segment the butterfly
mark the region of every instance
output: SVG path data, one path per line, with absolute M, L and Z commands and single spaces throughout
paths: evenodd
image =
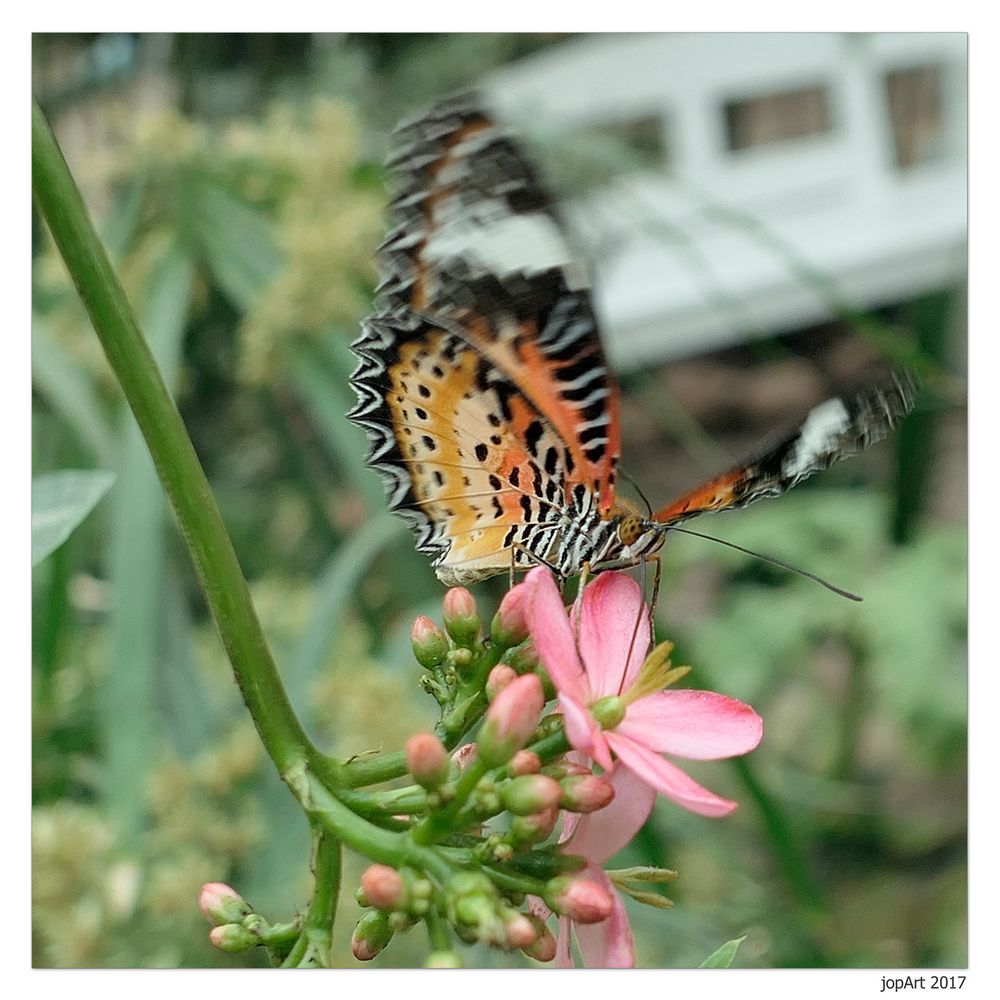
M 488 114 L 474 95 L 449 99 L 398 126 L 387 165 L 396 189 L 389 208 L 394 223 L 378 250 L 383 278 L 377 290 L 376 309 L 351 347 L 360 361 L 350 380 L 359 399 L 347 416 L 369 435 L 368 463 L 383 476 L 389 507 L 411 524 L 418 550 L 431 556 L 437 576 L 447 585 L 466 585 L 500 573 L 546 564 L 561 577 L 633 566 L 655 555 L 670 530 L 698 514 L 741 507 L 780 494 L 820 469 L 883 438 L 912 407 L 916 386 L 912 376 L 898 373 L 853 396 L 830 399 L 811 410 L 799 428 L 762 448 L 758 454 L 646 516 L 616 494 L 620 445 L 619 393 L 603 352 L 585 268 L 574 251 L 554 204 L 511 131 Z

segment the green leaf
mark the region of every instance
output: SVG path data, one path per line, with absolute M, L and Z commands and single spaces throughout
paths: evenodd
M 32 321 L 32 376 L 34 385 L 91 454 L 98 465 L 109 467 L 116 465 L 112 432 L 93 380 L 78 363 L 71 358 L 62 345 L 43 321 L 36 317 Z
M 345 343 L 332 339 L 325 356 L 311 343 L 297 343 L 290 352 L 290 369 L 296 391 L 315 423 L 318 430 L 346 480 L 357 488 L 370 512 L 376 515 L 384 512 L 386 505 L 384 489 L 376 473 L 367 466 L 364 457 L 368 450 L 368 443 L 362 430 L 347 420 L 345 414 L 354 403 L 354 394 L 348 384 L 348 376 L 357 363 Z
M 97 470 L 65 470 L 36 477 L 32 481 L 32 566 L 36 565 L 62 544 L 109 490 L 115 478 L 114 473 Z
M 263 290 L 280 270 L 283 259 L 274 228 L 265 216 L 208 178 L 193 175 L 184 191 L 184 227 L 190 234 L 218 284 L 236 307 L 245 312 L 253 308 Z
M 301 714 L 307 715 L 309 705 L 308 692 L 310 686 L 327 662 L 342 626 L 345 614 L 358 591 L 361 580 L 373 558 L 387 546 L 394 543 L 405 534 L 405 526 L 401 520 L 384 511 L 364 525 L 332 557 L 317 582 L 314 608 L 298 643 L 287 659 L 285 681 L 290 700 Z
M 746 939 L 746 935 L 739 938 L 728 941 L 710 955 L 701 963 L 700 968 L 729 968 L 734 960 L 740 945 Z
M 108 671 L 102 694 L 106 731 L 107 805 L 125 844 L 132 844 L 142 826 L 146 807 L 147 773 L 153 762 L 162 724 L 159 710 L 157 677 L 164 660 L 164 535 L 166 502 L 148 447 L 131 413 L 126 411 L 121 433 L 119 481 L 112 518 L 109 574 L 112 586 Z M 140 313 L 149 344 L 169 387 L 176 379 L 180 358 L 180 347 L 186 321 L 192 270 L 189 258 L 174 245 L 159 262 Z

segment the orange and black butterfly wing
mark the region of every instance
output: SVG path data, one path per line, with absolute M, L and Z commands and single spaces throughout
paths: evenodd
M 824 470 L 840 459 L 855 453 L 884 438 L 912 408 L 917 389 L 915 378 L 906 373 L 893 373 L 888 379 L 852 396 L 832 398 L 815 407 L 796 430 L 765 447 L 754 457 L 680 497 L 655 513 L 651 520 L 667 525 L 677 524 L 701 513 L 745 507 L 763 498 L 778 496 L 818 471 Z
M 360 400 L 349 416 L 370 434 L 369 460 L 386 481 L 390 504 L 412 523 L 420 549 L 434 555 L 439 575 L 449 582 L 478 579 L 509 567 L 512 548 L 525 549 L 544 560 L 558 544 L 567 509 L 580 520 L 604 513 L 612 507 L 619 442 L 617 390 L 603 357 L 585 272 L 572 251 L 550 198 L 509 133 L 466 97 L 444 103 L 399 128 L 389 162 L 398 190 L 390 206 L 396 223 L 379 249 L 384 273 L 377 313 L 363 324 L 363 335 L 352 345 L 361 362 L 351 379 Z

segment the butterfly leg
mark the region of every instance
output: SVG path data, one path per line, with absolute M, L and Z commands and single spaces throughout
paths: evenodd
M 649 626 L 649 645 L 652 646 L 655 642 L 655 611 L 661 579 L 661 559 L 657 556 L 652 556 L 647 559 L 642 559 L 640 563 L 640 590 L 644 601 L 646 590 L 646 568 L 647 562 L 655 563 L 655 571 L 651 598 L 649 602 L 650 615 Z M 641 612 L 636 618 L 621 681 L 619 688 L 619 695 L 624 685 L 625 674 L 638 638 L 639 627 L 641 620 Z
M 510 586 L 514 586 L 516 570 L 523 568 L 526 572 L 532 566 L 522 567 L 517 565 L 518 556 L 523 554 L 525 561 L 531 564 L 545 566 L 562 582 L 566 582 L 556 566 L 519 544 L 513 543 L 511 547 Z

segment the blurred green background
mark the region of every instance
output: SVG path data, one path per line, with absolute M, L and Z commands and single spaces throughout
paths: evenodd
M 742 804 L 726 822 L 704 821 L 663 800 L 620 864 L 657 863 L 679 871 L 670 912 L 631 907 L 641 967 L 695 966 L 722 942 L 745 934 L 740 967 L 966 965 L 966 498 L 964 381 L 964 287 L 960 281 L 866 311 L 848 309 L 804 262 L 788 261 L 795 280 L 826 289 L 835 319 L 623 373 L 624 466 L 657 506 L 739 455 L 751 443 L 890 357 L 925 365 L 931 389 L 895 438 L 773 502 L 694 526 L 799 564 L 865 596 L 856 606 L 809 583 L 697 538 L 669 539 L 657 626 L 694 670 L 691 682 L 749 701 L 765 718 L 766 740 L 748 760 L 690 767 L 696 778 Z M 575 41 L 553 35 L 283 35 L 34 36 L 34 84 L 174 393 L 221 507 L 294 704 L 322 747 L 343 756 L 396 747 L 434 718 L 409 650 L 409 625 L 419 612 L 438 617 L 443 590 L 402 524 L 387 514 L 379 479 L 364 467 L 365 440 L 342 416 L 351 404 L 349 343 L 370 306 L 386 195 L 381 164 L 394 121 L 495 68 Z M 259 747 L 145 449 L 43 224 L 33 217 L 33 463 L 36 480 L 61 470 L 112 471 L 115 484 L 77 529 L 33 570 L 33 955 L 36 966 L 225 966 L 260 962 L 212 950 L 195 899 L 203 881 L 228 881 L 268 916 L 282 919 L 308 900 L 307 825 Z M 564 196 L 587 192 L 649 151 L 605 130 L 599 142 L 555 134 L 536 137 Z M 336 935 L 338 964 L 352 965 L 348 939 L 359 911 L 350 891 L 361 864 L 351 859 Z M 423 942 L 401 937 L 375 964 L 419 964 Z M 502 580 L 475 588 L 484 608 L 493 609 Z M 482 950 L 470 963 L 521 964 Z

